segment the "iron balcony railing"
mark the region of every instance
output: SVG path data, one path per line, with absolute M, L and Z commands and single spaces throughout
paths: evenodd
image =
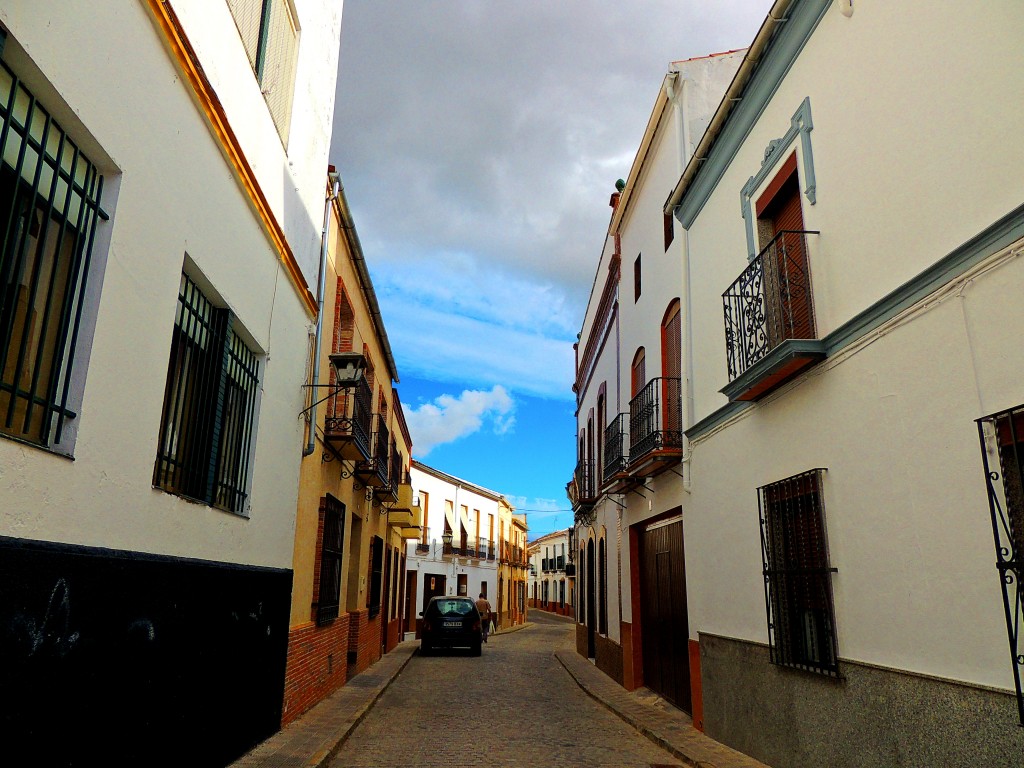
M 488 540 L 487 547 L 487 560 L 495 560 L 496 556 L 495 547 L 495 542 L 492 540 Z
M 388 448 L 390 435 L 383 416 L 379 414 L 374 414 L 371 422 L 372 426 L 371 431 L 372 450 L 370 457 L 366 460 L 356 464 L 356 473 L 368 486 L 379 487 L 386 485 L 389 480 L 389 461 Z
M 630 463 L 636 462 L 656 450 L 669 449 L 681 450 L 683 437 L 681 411 L 681 380 L 677 378 L 658 377 L 651 380 L 630 403 Z
M 596 485 L 594 473 L 594 464 L 593 460 L 580 458 L 576 466 L 574 472 L 574 478 L 576 485 L 576 503 L 588 503 L 593 502 L 596 497 Z
M 429 553 L 430 549 L 430 545 L 425 543 L 417 543 L 415 552 L 418 554 L 424 554 Z
M 820 234 L 816 231 L 788 231 L 780 231 L 751 262 L 723 295 L 728 371 L 730 381 L 734 380 L 784 341 L 791 339 L 815 339 L 816 332 L 810 276 L 807 254 L 807 234 Z
M 399 495 L 398 491 L 399 485 L 403 478 L 402 473 L 402 455 L 398 450 L 393 438 L 390 443 L 390 457 L 388 465 L 388 473 L 386 481 L 376 493 L 377 498 L 387 501 L 396 501 Z
M 324 430 L 327 440 L 352 440 L 361 454 L 368 457 L 370 453 L 371 415 L 371 405 L 372 397 L 370 389 L 365 379 L 360 379 L 356 386 L 336 394 L 328 400 Z
M 985 473 L 998 574 L 1002 593 L 1004 613 L 1020 724 L 1024 727 L 1024 405 L 977 420 Z
M 604 434 L 604 455 L 603 482 L 608 483 L 617 475 L 626 472 L 628 465 L 628 455 L 627 442 L 629 414 L 625 413 L 619 413 L 606 428 Z

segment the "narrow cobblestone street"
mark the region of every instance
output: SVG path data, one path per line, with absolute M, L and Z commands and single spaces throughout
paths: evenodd
M 379 768 L 383 766 L 530 766 L 615 766 L 619 768 L 649 768 L 653 765 L 677 765 L 681 764 L 585 694 L 552 655 L 557 650 L 571 650 L 573 625 L 568 621 L 533 610 L 530 619 L 533 625 L 516 632 L 493 636 L 478 659 L 461 650 L 428 657 L 415 656 L 339 751 L 331 768 Z

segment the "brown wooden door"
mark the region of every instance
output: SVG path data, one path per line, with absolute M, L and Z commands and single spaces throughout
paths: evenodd
M 681 393 L 681 323 L 680 304 L 675 300 L 667 312 L 662 328 L 662 371 L 663 381 L 661 394 L 663 406 L 663 430 L 668 433 L 677 433 L 682 431 Z
M 643 677 L 645 685 L 688 713 L 691 713 L 691 700 L 688 643 L 688 627 L 682 521 L 678 519 L 671 523 L 660 522 L 648 525 L 641 538 L 641 582 Z

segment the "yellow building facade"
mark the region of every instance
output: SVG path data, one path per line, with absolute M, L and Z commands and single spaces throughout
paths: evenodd
M 397 390 L 398 373 L 348 204 L 335 174 L 330 175 L 327 192 L 319 332 L 311 337 L 308 396 L 303 416 L 306 422 L 306 443 L 301 468 L 294 543 L 292 595 L 285 692 L 282 722 L 288 723 L 390 651 L 401 640 L 400 616 L 404 615 L 406 563 L 404 537 L 419 537 L 419 508 L 414 506 L 409 476 L 411 441 Z M 345 379 L 345 365 L 362 369 L 354 382 Z

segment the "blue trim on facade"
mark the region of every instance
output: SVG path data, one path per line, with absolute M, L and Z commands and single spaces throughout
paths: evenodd
M 724 127 L 712 146 L 708 157 L 697 173 L 676 209 L 675 215 L 685 228 L 689 228 L 715 189 L 749 134 L 825 13 L 832 4 L 832 0 L 805 0 L 797 3 L 780 30 L 769 45 L 751 80 L 741 94 L 741 100 L 729 116 Z
M 791 119 L 790 127 L 782 137 L 771 141 L 765 150 L 760 170 L 748 179 L 741 191 L 741 210 L 745 225 L 748 255 L 748 260 L 753 260 L 758 253 L 753 225 L 753 213 L 751 202 L 754 192 L 775 169 L 779 161 L 798 135 L 801 140 L 802 177 L 804 182 L 804 195 L 812 206 L 816 203 L 816 179 L 814 169 L 810 133 L 813 128 L 809 97 L 805 97 Z

